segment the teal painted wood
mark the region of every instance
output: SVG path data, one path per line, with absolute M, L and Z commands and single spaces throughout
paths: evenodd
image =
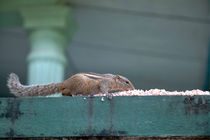
M 208 52 L 208 56 L 207 67 L 206 78 L 206 82 L 205 89 L 209 91 L 210 91 L 210 40 L 209 38 Z
M 204 24 L 199 22 L 188 22 L 177 19 L 167 19 L 155 17 L 145 16 L 130 13 L 125 11 L 114 12 L 118 8 L 111 10 L 102 7 L 103 4 L 100 0 L 101 7 L 91 8 L 87 6 L 75 8 L 74 10 L 77 18 L 79 29 L 68 51 L 69 55 L 71 56 L 70 60 L 74 63 L 74 67 L 79 71 L 93 71 L 101 73 L 104 73 L 108 71 L 111 73 L 117 73 L 126 76 L 132 81 L 134 81 L 135 87 L 140 89 L 163 88 L 171 90 L 203 89 L 205 82 L 205 76 L 202 75 L 206 72 L 207 48 L 209 29 L 209 24 Z M 170 1 L 167 5 L 166 2 L 161 0 L 163 5 L 162 6 L 170 8 L 166 12 L 167 13 L 172 9 L 167 6 L 170 3 L 173 7 L 177 3 L 177 10 L 174 11 L 180 11 L 180 4 L 188 10 L 189 2 L 183 5 L 174 1 Z M 141 6 L 146 4 L 141 1 L 132 1 L 130 6 L 132 5 Z M 125 8 L 129 5 L 120 1 L 115 5 L 119 6 L 121 3 Z M 151 6 L 158 7 L 162 5 L 156 1 L 157 5 L 150 5 L 147 0 L 151 11 Z M 88 3 L 90 5 L 90 0 L 86 1 L 82 0 L 84 4 Z M 194 5 L 199 5 L 200 1 L 196 1 Z M 153 12 L 158 13 L 157 9 L 155 7 Z M 181 68 L 181 70 L 177 72 L 177 67 Z M 116 2 L 110 1 L 110 5 Z M 194 32 L 197 32 L 201 35 L 194 34 Z M 131 69 L 131 67 L 135 67 L 135 69 Z M 87 22 L 87 19 L 92 19 Z M 192 8 L 198 10 L 197 14 L 199 10 L 196 8 Z M 143 11 L 143 9 L 138 10 Z
M 16 12 L 0 12 L 0 28 L 9 28 L 14 27 L 12 28 L 17 27 L 21 27 L 23 23 L 22 22 L 20 14 L 19 14 Z
M 105 136 L 109 135 L 120 136 L 179 136 L 191 136 L 210 135 L 209 126 L 210 96 L 196 96 L 192 97 L 188 96 L 143 96 L 141 97 L 115 97 L 111 100 L 106 100 L 102 102 L 100 97 L 91 98 L 87 97 L 73 97 L 45 98 L 0 98 L 0 137 L 51 137 L 74 136 Z

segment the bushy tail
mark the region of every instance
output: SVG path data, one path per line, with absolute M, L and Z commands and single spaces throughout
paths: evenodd
M 15 73 L 11 73 L 9 76 L 7 85 L 9 88 L 10 92 L 14 94 L 16 96 L 20 97 L 37 96 L 44 96 L 56 93 L 61 92 L 62 88 L 62 83 L 54 83 L 43 85 L 38 85 L 26 86 L 21 84 L 18 77 Z

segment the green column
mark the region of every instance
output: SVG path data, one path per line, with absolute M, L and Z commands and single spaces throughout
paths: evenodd
M 24 27 L 27 29 L 29 35 L 30 45 L 30 50 L 27 61 L 28 63 L 28 84 L 43 84 L 55 82 L 59 82 L 64 80 L 64 73 L 67 62 L 66 55 L 65 57 L 66 48 L 72 35 L 75 30 L 74 21 L 72 17 L 72 13 L 70 8 L 66 6 L 62 5 L 45 5 L 43 6 L 35 6 L 23 8 L 21 10 L 21 14 L 23 18 Z
M 65 54 L 66 40 L 64 36 L 64 35 L 57 31 L 52 29 L 38 29 L 31 32 L 30 35 L 31 50 L 28 56 L 28 80 L 29 84 L 42 84 L 52 82 L 59 82 L 63 80 L 64 78 L 64 70 L 67 62 Z

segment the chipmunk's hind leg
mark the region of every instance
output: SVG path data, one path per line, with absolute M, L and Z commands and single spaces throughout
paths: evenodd
M 62 95 L 65 96 L 72 96 L 72 94 L 69 89 L 66 88 L 62 90 Z

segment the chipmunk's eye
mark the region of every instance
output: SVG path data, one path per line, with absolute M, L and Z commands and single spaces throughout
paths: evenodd
M 126 81 L 126 84 L 129 84 L 129 81 Z

